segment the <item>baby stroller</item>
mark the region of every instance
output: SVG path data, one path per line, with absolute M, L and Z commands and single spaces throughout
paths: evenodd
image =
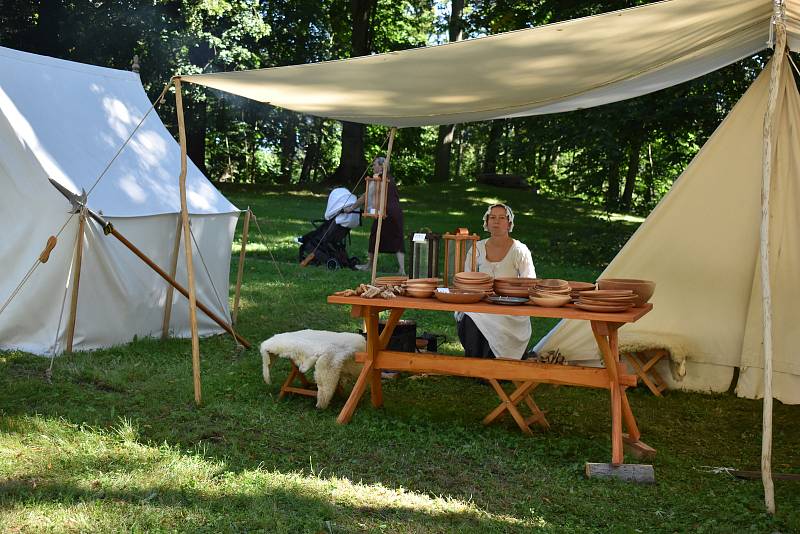
M 360 225 L 360 213 L 356 211 L 352 212 L 346 211 L 356 204 L 357 198 L 345 188 L 336 188 L 329 195 L 324 219 L 310 221 L 315 228 L 296 240 L 300 243 L 299 260 L 302 265 L 323 265 L 332 270 L 339 268 L 353 268 L 361 261 L 356 257 L 349 257 L 347 250 L 351 229 Z

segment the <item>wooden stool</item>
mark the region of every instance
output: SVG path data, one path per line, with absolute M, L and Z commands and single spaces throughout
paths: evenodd
M 544 414 L 530 396 L 530 393 L 541 383 L 530 381 L 524 382 L 516 381 L 512 381 L 516 388 L 509 396 L 496 379 L 487 379 L 501 400 L 503 402 L 483 419 L 483 424 L 487 425 L 495 420 L 507 410 L 524 433 L 531 435 L 532 431 L 530 425 L 534 423 L 538 424 L 546 430 L 551 428 Z M 532 415 L 525 419 L 516 406 L 524 400 Z
M 621 354 L 632 367 L 638 377 L 650 390 L 655 396 L 662 397 L 662 393 L 668 386 L 655 367 L 655 365 L 663 358 L 669 356 L 669 351 L 665 349 L 648 349 L 650 350 L 627 352 Z
M 281 399 L 289 393 L 312 397 L 316 398 L 317 394 L 316 384 L 310 381 L 299 369 L 294 362 L 291 362 L 291 371 L 280 388 L 279 399 Z M 341 394 L 345 394 L 341 384 L 337 384 L 336 393 Z M 299 380 L 302 387 L 293 386 L 294 380 Z

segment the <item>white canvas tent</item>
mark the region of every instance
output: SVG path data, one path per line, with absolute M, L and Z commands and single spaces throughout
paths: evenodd
M 69 217 L 70 204 L 47 180 L 51 177 L 74 193 L 89 190 L 151 106 L 137 74 L 81 64 L 0 48 L 0 223 L 5 230 L 0 245 L 3 268 L 0 277 L 0 306 L 6 303 L 42 251 L 48 236 L 56 234 Z M 88 197 L 87 207 L 102 212 L 117 229 L 167 272 L 172 259 L 180 210 L 179 192 L 180 148 L 154 112 L 150 113 Z M 161 336 L 168 285 L 118 241 L 105 235 L 95 223 L 86 223 L 73 349 L 80 350 L 111 346 L 129 341 L 136 336 Z M 40 264 L 0 316 L 0 348 L 47 354 L 63 352 L 70 297 L 64 286 L 70 282 L 78 228 L 77 215 L 63 229 L 48 262 Z M 198 299 L 229 321 L 228 296 L 231 244 L 239 210 L 223 197 L 194 165 L 189 163 L 186 183 L 187 199 L 196 246 L 194 251 Z M 172 336 L 186 337 L 190 332 L 187 300 L 177 292 L 171 293 L 174 302 L 169 325 Z M 223 331 L 203 313 L 198 314 L 200 333 L 206 335 Z M 177 280 L 186 286 L 185 261 L 179 253 Z
M 657 281 L 653 312 L 620 330 L 620 346 L 665 347 L 685 358 L 685 376 L 680 380 L 672 379 L 668 368 L 662 374 L 674 388 L 716 392 L 728 390 L 737 367 L 740 371 L 735 390 L 740 397 L 759 398 L 763 395 L 762 313 L 759 259 L 759 235 L 763 124 L 767 107 L 769 68 L 764 70 L 655 209 L 605 270 L 603 278 L 643 278 Z M 782 73 L 776 110 L 777 154 L 772 186 L 770 242 L 774 252 L 770 260 L 772 287 L 774 361 L 773 396 L 786 403 L 800 404 L 800 327 L 797 323 L 797 304 L 800 300 L 800 100 L 787 59 L 781 59 Z M 535 347 L 541 351 L 558 349 L 572 361 L 600 360 L 591 330 L 577 321 L 563 321 Z

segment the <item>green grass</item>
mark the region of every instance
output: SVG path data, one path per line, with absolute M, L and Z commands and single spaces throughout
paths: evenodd
M 776 482 L 778 515 L 765 514 L 761 484 L 710 472 L 710 467 L 759 468 L 761 403 L 728 395 L 712 396 L 674 392 L 659 400 L 640 388 L 628 394 L 646 442 L 658 450 L 654 464 L 658 485 L 646 486 L 583 478 L 585 461 L 607 461 L 610 456 L 608 395 L 599 390 L 541 387 L 535 396 L 554 427 L 528 438 L 507 418 L 487 428 L 479 422 L 498 402 L 490 387 L 476 381 L 449 377 L 402 378 L 384 383 L 385 406 L 377 411 L 365 400 L 349 426 L 334 423 L 345 399 L 337 396 L 328 411 L 316 411 L 308 398 L 276 399 L 279 386 L 289 367 L 282 359 L 273 369 L 274 384 L 262 383 L 258 351 L 237 352 L 230 338 L 219 336 L 202 340 L 203 406 L 193 404 L 189 342 L 140 340 L 127 346 L 57 358 L 51 383 L 44 378 L 50 361 L 18 352 L 0 353 L 0 532 L 154 531 L 375 532 L 689 532 L 800 532 L 800 488 L 797 482 Z M 278 332 L 308 327 L 351 332 L 360 327 L 344 307 L 325 304 L 326 294 L 365 281 L 365 273 L 296 267 L 294 238 L 311 228 L 307 221 L 324 211 L 325 193 L 265 191 L 253 194 L 232 192 L 228 195 L 240 206 L 253 206 L 262 232 L 253 226 L 238 328 L 254 344 Z M 518 214 L 515 236 L 530 244 L 539 275 L 591 280 L 635 228 L 635 223 L 609 220 L 576 204 L 539 199 L 503 189 L 434 192 L 429 188 L 403 188 L 406 229 L 450 230 L 463 225 L 477 231 L 485 199 L 509 200 Z M 800 410 L 775 403 L 774 470 L 800 473 Z M 416 312 L 418 330 L 446 334 L 445 352 L 459 352 L 451 314 Z M 354 232 L 352 251 L 365 256 L 367 225 Z M 553 321 L 534 320 L 534 338 L 546 333 Z M 393 257 L 381 259 L 382 270 L 394 270 Z

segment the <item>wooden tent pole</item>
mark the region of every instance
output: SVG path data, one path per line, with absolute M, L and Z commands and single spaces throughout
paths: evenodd
M 379 205 L 375 245 L 373 253 L 373 259 L 371 273 L 371 284 L 375 283 L 377 271 L 377 266 L 383 219 L 385 215 L 387 194 L 388 190 L 388 173 L 393 144 L 397 128 L 393 127 L 390 131 L 386 158 L 383 167 L 381 197 Z
M 73 267 L 73 276 L 70 312 L 67 329 L 66 353 L 71 353 L 73 349 L 74 334 L 75 330 L 79 288 L 82 262 L 82 253 L 85 223 L 86 218 L 84 213 L 80 212 L 79 221 L 76 243 L 75 256 Z
M 243 224 L 242 238 L 235 291 L 233 311 L 232 314 L 232 323 L 236 324 L 238 316 L 238 312 L 240 297 L 240 292 L 243 274 L 248 236 L 249 225 L 252 212 L 248 206 Z
M 773 19 L 776 40 L 772 60 L 768 104 L 764 122 L 762 170 L 760 245 L 760 264 L 762 295 L 764 373 L 762 447 L 761 469 L 765 503 L 768 512 L 774 515 L 776 510 L 775 506 L 774 487 L 771 470 L 773 389 L 772 391 L 773 358 L 772 319 L 770 268 L 770 194 L 775 153 L 774 138 L 776 132 L 774 128 L 776 106 L 781 82 L 781 71 L 784 67 L 786 38 L 785 27 L 780 17 Z
M 171 319 L 171 312 L 173 300 L 174 289 L 172 285 L 168 283 L 167 289 L 162 327 L 162 340 L 166 340 L 169 335 L 169 326 Z M 177 267 L 181 238 L 182 224 L 182 218 L 180 215 L 177 219 L 176 234 L 171 258 L 170 275 L 172 279 L 176 279 Z
M 181 216 L 188 283 L 189 301 L 189 315 L 192 339 L 192 360 L 195 403 L 200 406 L 201 402 L 200 360 L 198 327 L 197 323 L 195 279 L 193 270 L 192 243 L 190 232 L 186 193 L 187 156 L 186 143 L 186 136 L 180 77 L 174 77 L 174 81 L 176 93 L 176 103 L 179 132 L 179 137 L 181 154 L 179 182 L 180 190 Z

